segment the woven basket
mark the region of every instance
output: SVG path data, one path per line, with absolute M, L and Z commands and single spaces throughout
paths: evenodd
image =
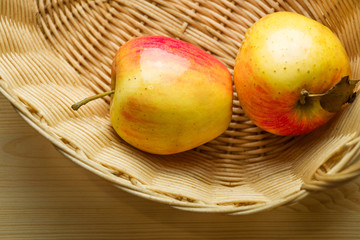
M 181 39 L 198 46 L 214 55 L 232 71 L 235 58 L 246 30 L 259 18 L 275 11 L 294 11 L 317 20 L 330 28 L 339 36 L 349 55 L 351 62 L 353 79 L 360 79 L 360 2 L 356 0 L 219 0 L 210 1 L 200 0 L 76 0 L 1 0 L 0 5 L 0 90 L 30 125 L 51 141 L 60 152 L 81 166 L 111 182 L 117 187 L 148 199 L 165 203 L 178 208 L 193 211 L 248 214 L 296 202 L 311 192 L 322 190 L 344 183 L 360 174 L 360 98 L 340 113 L 329 123 L 308 135 L 296 137 L 280 137 L 265 132 L 255 126 L 244 114 L 234 93 L 232 122 L 224 133 L 214 140 L 196 149 L 179 154 L 166 156 L 151 155 L 133 148 L 116 135 L 109 120 L 109 98 L 92 102 L 76 112 L 70 109 L 71 104 L 90 95 L 110 90 L 110 67 L 116 50 L 132 37 L 144 35 L 163 35 Z

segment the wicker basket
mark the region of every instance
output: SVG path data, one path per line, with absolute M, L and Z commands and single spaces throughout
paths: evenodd
M 176 155 L 160 156 L 144 153 L 128 145 L 116 135 L 109 120 L 109 98 L 92 102 L 75 113 L 70 109 L 71 104 L 87 96 L 110 89 L 110 67 L 116 50 L 129 39 L 142 35 L 164 35 L 185 40 L 208 51 L 233 70 L 234 60 L 246 30 L 259 18 L 274 11 L 295 11 L 312 18 L 331 28 L 341 39 L 350 57 L 353 78 L 360 78 L 360 2 L 356 0 L 218 0 L 211 1 L 199 0 L 56 0 L 1 0 L 0 5 L 0 90 L 30 125 L 51 141 L 61 153 L 83 167 L 107 180 L 122 189 L 151 200 L 162 202 L 178 208 L 193 211 L 247 214 L 296 202 L 311 192 L 336 186 L 360 175 L 360 97 L 325 126 L 305 136 L 295 137 L 281 137 L 269 134 L 256 127 L 244 114 L 234 93 L 232 122 L 226 132 L 214 140 L 193 150 Z

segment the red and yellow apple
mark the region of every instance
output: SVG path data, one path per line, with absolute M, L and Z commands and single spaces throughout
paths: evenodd
M 296 13 L 284 12 L 277 12 L 266 16 L 257 21 L 246 33 L 244 40 L 236 58 L 234 73 L 234 81 L 240 103 L 246 115 L 259 127 L 269 132 L 280 135 L 297 135 L 307 133 L 326 123 L 335 113 L 324 109 L 321 104 L 321 97 L 311 97 L 311 95 L 320 96 L 330 90 L 344 77 L 350 75 L 350 66 L 347 54 L 339 39 L 330 29 L 316 21 Z
M 131 145 L 146 152 L 157 154 L 172 154 L 182 152 L 194 148 L 215 138 L 226 130 L 231 120 L 232 112 L 232 80 L 231 75 L 226 66 L 210 54 L 199 48 L 184 41 L 162 36 L 145 36 L 132 39 L 127 42 L 117 51 L 112 67 L 112 81 L 113 95 L 110 107 L 110 115 L 112 126 L 121 138 Z

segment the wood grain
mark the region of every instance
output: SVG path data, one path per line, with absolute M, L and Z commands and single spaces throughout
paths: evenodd
M 1 94 L 0 99 L 0 239 L 316 239 L 360 239 L 360 178 L 335 189 L 313 194 L 294 205 L 267 212 L 244 216 L 234 216 L 185 212 L 157 203 L 137 197 L 116 188 L 104 180 L 85 170 L 64 157 L 43 137 L 29 126 L 15 111 L 5 98 Z

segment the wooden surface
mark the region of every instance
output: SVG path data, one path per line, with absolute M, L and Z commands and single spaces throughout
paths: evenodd
M 75 164 L 60 154 L 48 141 L 29 126 L 15 111 L 6 99 L 0 93 L 0 239 L 103 239 L 264 239 L 360 239 L 360 178 L 338 188 L 314 194 L 295 205 L 253 215 L 239 216 L 185 212 L 157 203 L 137 197 L 116 188 L 105 181 Z

